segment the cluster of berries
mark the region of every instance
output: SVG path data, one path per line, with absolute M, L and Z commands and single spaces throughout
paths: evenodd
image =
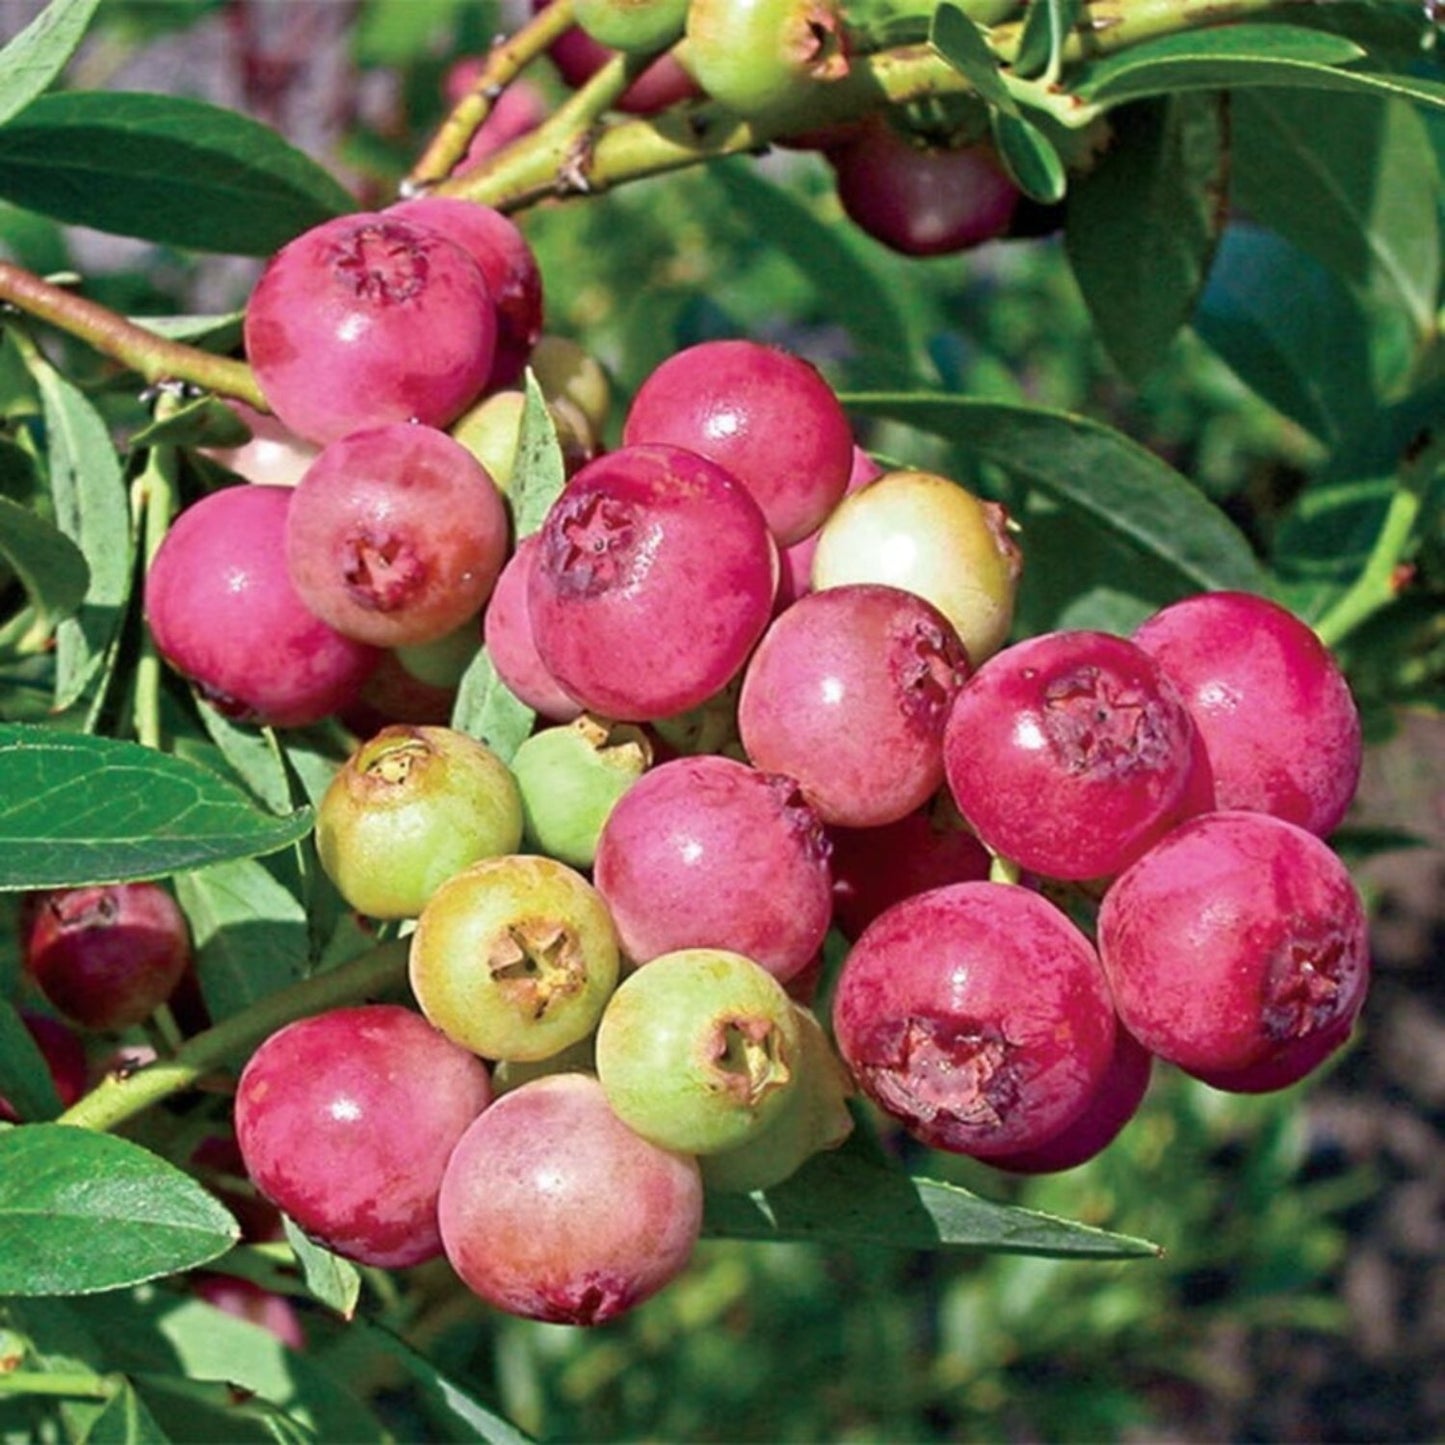
M 684 1268 L 701 1228 L 704 1190 L 765 1190 L 849 1135 L 855 1089 L 925 1144 L 1022 1171 L 1069 1168 L 1104 1148 L 1139 1108 L 1156 1058 L 1227 1090 L 1275 1089 L 1303 1077 L 1345 1042 L 1363 1003 L 1369 968 L 1364 912 L 1346 870 L 1324 840 L 1348 809 L 1360 768 L 1359 718 L 1338 667 L 1303 622 L 1264 597 L 1214 592 L 1165 606 L 1130 638 L 1077 630 L 1009 642 L 1022 558 L 1004 509 L 929 471 L 883 468 L 861 449 L 837 395 L 813 366 L 784 350 L 743 340 L 700 343 L 663 361 L 636 391 L 611 451 L 602 447 L 597 376 L 574 356 L 547 395 L 570 475 L 534 533 L 518 536 L 505 488 L 517 424 L 517 379 L 543 356 L 541 277 L 522 235 L 504 216 L 467 203 L 424 200 L 319 225 L 272 258 L 246 311 L 247 353 L 268 402 L 306 459 L 294 486 L 250 482 L 212 490 L 180 514 L 149 567 L 145 608 L 158 651 L 212 703 L 237 717 L 289 728 L 340 714 L 361 740 L 320 801 L 316 840 L 324 870 L 353 910 L 399 926 L 411 995 L 299 1019 L 262 1042 L 240 1076 L 234 1120 L 244 1168 L 263 1195 L 325 1246 L 372 1265 L 405 1266 L 445 1253 L 465 1283 L 501 1308 L 543 1319 L 596 1323 L 649 1296 Z M 511 759 L 445 724 L 459 668 L 478 650 L 538 722 Z M 55 983 L 40 931 L 63 907 L 47 900 L 26 957 L 56 1007 L 93 1027 L 122 1027 L 155 1006 L 184 969 L 170 955 L 139 1015 L 84 1016 Z M 850 946 L 817 994 L 829 929 Z M 376 687 L 385 668 L 413 669 L 414 690 Z

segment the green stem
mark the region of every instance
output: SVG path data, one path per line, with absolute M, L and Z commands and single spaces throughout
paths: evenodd
M 991 855 L 988 879 L 992 882 L 1009 885 L 1016 885 L 1020 883 L 1022 872 L 1020 865 L 1014 861 L 999 854 L 995 853 Z
M 404 195 L 420 194 L 447 177 L 465 154 L 475 134 L 488 117 L 497 94 L 574 23 L 574 0 L 556 0 L 510 36 L 496 43 L 488 53 L 483 68 L 471 90 L 457 104 L 443 122 L 401 186 Z
M 151 384 L 180 380 L 243 401 L 262 411 L 269 409 L 250 368 L 245 363 L 162 337 L 100 304 L 47 281 L 11 263 L 0 260 L 0 302 L 6 302 L 90 344 L 95 350 L 124 364 Z
M 146 575 L 176 513 L 178 461 L 174 447 L 160 445 L 150 448 L 145 465 L 132 484 L 133 511 L 138 511 L 142 543 L 142 576 Z M 143 632 L 135 673 L 133 716 L 137 739 L 144 745 L 159 749 L 162 743 L 161 704 L 163 667 L 149 628 Z M 157 419 L 175 409 L 177 401 L 163 393 L 156 405 Z
M 629 129 L 627 122 L 596 135 L 597 125 L 654 57 L 619 54 L 608 61 L 538 128 L 489 157 L 475 168 L 438 184 L 432 194 L 453 196 L 507 209 L 517 209 L 550 196 L 588 193 L 610 187 L 595 184 L 594 146 L 617 130 Z M 622 179 L 635 179 L 648 172 L 641 170 Z
M 249 1051 L 276 1030 L 291 1021 L 382 993 L 400 983 L 406 976 L 408 947 L 402 940 L 377 947 L 339 967 L 311 977 L 266 996 L 212 1028 L 189 1039 L 170 1059 L 161 1059 L 127 1076 L 110 1075 L 63 1114 L 58 1123 L 106 1131 L 178 1093 L 194 1087 L 207 1075 Z
M 1356 579 L 1315 625 L 1316 633 L 1328 647 L 1337 648 L 1349 635 L 1395 599 L 1411 575 L 1406 561 L 1427 489 L 1445 462 L 1445 428 L 1435 434 L 1424 433 L 1413 442 L 1398 470 L 1396 486 L 1368 558 Z
M 115 1396 L 120 1383 L 115 1378 L 77 1372 L 71 1373 L 56 1373 L 19 1370 L 0 1374 L 0 1396 L 9 1395 L 50 1396 L 108 1401 Z
M 507 210 L 517 210 L 559 194 L 604 192 L 622 184 L 736 154 L 759 151 L 778 140 L 862 119 L 881 107 L 907 104 L 932 97 L 973 94 L 971 83 L 929 46 L 918 44 L 858 56 L 845 77 L 817 85 L 805 103 L 789 109 L 786 116 L 746 119 L 709 101 L 679 105 L 654 116 L 613 122 L 595 134 L 555 124 L 563 114 L 494 155 L 479 169 L 441 183 L 436 191 Z M 1224 24 L 1294 3 L 1319 3 L 1315 0 L 1099 0 L 1087 8 L 1060 51 L 1063 63 L 1078 63 L 1178 31 Z M 1022 80 L 1005 73 L 1005 83 L 1020 100 L 1074 129 L 1092 123 L 1101 109 L 1038 81 Z M 1005 67 L 1017 56 L 1023 25 L 1011 22 L 989 30 L 990 43 Z M 593 118 L 603 113 L 592 103 Z

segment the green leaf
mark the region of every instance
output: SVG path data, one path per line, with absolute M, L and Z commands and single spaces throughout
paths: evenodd
M 266 1397 L 239 1389 L 228 1379 L 192 1380 L 168 1372 L 134 1375 L 132 1384 L 153 1417 L 177 1441 L 243 1445 L 255 1440 L 260 1445 L 317 1445 L 317 1434 Z
M 820 303 L 848 332 L 873 371 L 902 384 L 918 375 L 924 327 L 908 307 L 917 299 L 891 281 L 870 252 L 871 243 L 853 228 L 827 224 L 795 193 L 760 176 L 755 165 L 743 163 L 715 165 L 709 173 L 715 185 L 756 233 L 767 235 L 770 248 L 787 258 L 816 294 Z
M 251 430 L 233 410 L 214 396 L 206 395 L 187 402 L 168 414 L 154 419 L 131 435 L 129 441 L 132 448 L 166 445 L 189 447 L 233 447 L 242 445 L 252 437 Z
M 356 1265 L 310 1240 L 289 1216 L 283 1216 L 283 1229 L 303 1272 L 307 1287 L 316 1298 L 346 1320 L 353 1319 L 360 1298 L 362 1283 L 361 1274 Z
M 935 13 L 930 33 L 930 43 L 947 62 L 967 79 L 983 100 L 1005 114 L 1017 115 L 1018 106 L 1003 80 L 998 59 L 989 46 L 981 27 L 956 5 L 942 2 Z
M 0 889 L 27 889 L 159 877 L 231 858 L 252 857 L 273 852 L 305 836 L 314 822 L 310 808 L 279 818 L 259 811 L 237 787 L 201 766 L 130 742 L 61 732 L 37 726 L 0 725 Z
M 78 546 L 90 571 L 89 587 L 80 611 L 57 628 L 55 709 L 60 712 L 74 703 L 106 663 L 116 642 L 131 586 L 133 560 L 129 506 L 121 468 L 104 419 L 86 397 L 49 365 L 41 362 L 31 368 L 42 399 L 50 486 L 59 528 Z
M 1433 334 L 1442 265 L 1439 169 L 1428 130 L 1420 113 L 1400 102 L 1382 104 L 1375 97 L 1306 91 L 1262 90 L 1236 95 L 1232 106 L 1231 193 L 1235 205 L 1254 222 L 1269 227 L 1333 272 L 1382 314 L 1394 314 L 1407 338 L 1401 357 L 1407 364 Z
M 241 1404 L 251 1391 L 267 1411 L 284 1411 L 294 1425 L 323 1441 L 362 1445 L 394 1440 L 358 1396 L 345 1386 L 321 1349 L 292 1350 L 267 1328 L 227 1312 L 190 1293 L 134 1291 L 91 1296 L 63 1303 L 106 1348 L 101 1367 L 128 1372 L 163 1424 L 179 1423 L 178 1437 L 188 1442 L 200 1439 L 231 1445 L 239 1438 L 235 1413 L 228 1431 L 222 1421 L 205 1421 L 210 1430 L 200 1434 L 194 1401 L 164 1400 L 152 1386 L 162 1373 L 180 1371 L 196 1382 L 225 1382 L 239 1388 Z M 63 1302 L 40 1300 L 23 1304 L 27 1318 L 38 1304 L 54 1309 Z M 242 1417 L 251 1428 L 245 1439 L 258 1438 L 253 1418 Z M 216 1268 L 224 1273 L 225 1259 Z
M 195 1267 L 219 1256 L 235 1243 L 240 1229 L 222 1206 L 187 1174 L 132 1142 L 113 1136 L 54 1123 L 20 1126 L 0 1135 L 0 1295 L 66 1295 L 108 1290 Z
M 1013 68 L 1017 74 L 1030 77 L 1046 71 L 1057 74 L 1065 40 L 1073 30 L 1082 7 L 1082 0 L 1042 0 L 1029 6 L 1025 17 Z
M 209 1014 L 218 1023 L 280 988 L 296 982 L 304 974 L 308 960 L 309 937 L 305 910 L 300 901 L 257 860 L 242 857 L 176 876 L 176 895 L 191 924 L 198 976 Z
M 1190 88 L 1224 89 L 1251 84 L 1323 84 L 1339 76 L 1333 67 L 1360 59 L 1366 52 L 1350 38 L 1304 27 L 1263 22 L 1183 31 L 1131 47 L 1085 66 L 1077 75 L 1072 89 L 1085 101 L 1108 104 Z
M 536 718 L 535 712 L 513 694 L 499 676 L 484 648 L 480 648 L 461 678 L 450 721 L 452 727 L 484 742 L 505 762 L 509 763 L 522 743 L 530 734 Z
M 1270 231 L 1238 223 L 1226 230 L 1193 322 L 1198 333 L 1252 391 L 1332 448 L 1370 424 L 1381 403 L 1375 386 L 1370 323 L 1359 301 L 1323 267 Z M 1280 305 L 1280 297 L 1289 296 L 1291 305 Z
M 72 615 L 79 609 L 89 585 L 90 573 L 83 553 L 64 533 L 29 509 L 0 495 L 0 552 L 19 578 L 32 602 L 50 617 L 56 619 Z
M 997 150 L 1019 188 L 1034 200 L 1047 205 L 1059 202 L 1066 192 L 1067 178 L 1064 164 L 1053 144 L 1043 132 L 1022 114 L 1009 114 L 995 109 L 989 117 Z
M 861 1148 L 849 1146 L 815 1156 L 784 1183 L 760 1195 L 709 1195 L 705 1227 L 709 1233 L 748 1239 L 860 1245 L 884 1245 L 913 1250 L 967 1249 L 1020 1254 L 1118 1259 L 1157 1256 L 1163 1252 L 1155 1244 L 1031 1210 L 992 1202 L 952 1184 L 915 1177 Z
M 427 1409 L 443 1440 L 450 1442 L 478 1442 L 482 1445 L 532 1445 L 532 1439 L 493 1410 L 484 1405 L 407 1342 L 381 1325 L 359 1318 L 351 1327 L 364 1343 L 377 1347 L 401 1365 L 416 1386 Z
M 17 1010 L 8 1001 L 0 1000 L 0 1092 L 10 1104 L 20 1119 L 35 1122 L 51 1119 L 60 1113 L 62 1108 L 47 1062 Z
M 123 1379 L 113 1396 L 92 1421 L 83 1438 L 83 1445 L 167 1445 L 172 1437 L 166 1434 L 138 1394 L 133 1383 Z
M 1190 316 L 1207 276 L 1223 225 L 1230 154 L 1225 109 L 1218 95 L 1180 96 L 1120 108 L 1112 117 L 1113 141 L 1101 162 L 1071 183 L 1064 240 L 1069 261 L 1104 348 L 1125 377 L 1138 385 L 1155 369 Z
M 0 126 L 42 94 L 60 73 L 78 46 L 99 4 L 99 0 L 54 0 L 0 50 Z
M 529 367 L 525 375 L 525 401 L 519 427 L 516 454 L 509 496 L 515 537 L 519 540 L 538 530 L 552 504 L 566 484 L 565 461 L 554 423 L 539 384 Z
M 1140 554 L 1173 571 L 1182 592 L 1225 588 L 1264 591 L 1266 578 L 1245 537 L 1192 484 L 1148 450 L 1112 428 L 1082 416 L 1043 408 L 923 394 L 844 394 L 845 406 L 884 416 L 950 440 L 962 450 L 1022 478 L 1060 504 L 1086 515 L 1092 523 Z
M 303 230 L 355 208 L 355 202 L 330 174 L 264 125 L 241 114 L 189 98 L 137 92 L 69 92 L 40 97 L 0 132 L 0 196 L 60 220 L 173 246 L 266 257 Z

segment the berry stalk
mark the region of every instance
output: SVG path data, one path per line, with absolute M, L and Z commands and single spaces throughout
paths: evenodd
M 152 384 L 180 380 L 245 402 L 259 410 L 270 410 L 249 367 L 245 363 L 162 337 L 96 302 L 55 285 L 14 264 L 0 260 L 0 302 L 5 302 L 88 343 L 97 351 L 124 364 Z
M 381 994 L 405 982 L 408 950 L 404 941 L 384 943 L 351 961 L 265 997 L 212 1028 L 189 1039 L 170 1059 L 159 1060 L 129 1075 L 111 1074 L 61 1116 L 58 1123 L 107 1131 L 170 1097 L 198 1085 L 211 1072 L 250 1050 L 281 1027 L 294 1020 Z

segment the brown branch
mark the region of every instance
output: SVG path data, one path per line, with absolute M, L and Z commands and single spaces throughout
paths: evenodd
M 252 371 L 244 362 L 220 356 L 159 335 L 105 307 L 66 288 L 52 284 L 12 263 L 0 261 L 0 300 L 86 342 L 97 351 L 125 365 L 151 384 L 180 380 L 243 401 L 260 410 L 269 410 Z

